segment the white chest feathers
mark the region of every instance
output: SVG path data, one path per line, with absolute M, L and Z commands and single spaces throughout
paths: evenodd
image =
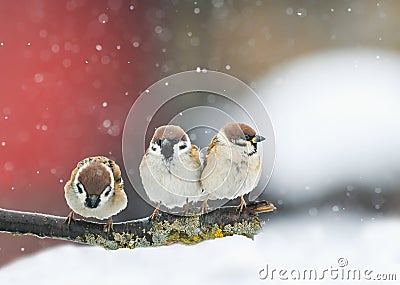
M 232 199 L 250 192 L 256 187 L 260 179 L 261 169 L 261 160 L 257 152 L 250 155 L 251 151 L 246 148 L 248 147 L 237 146 L 233 144 L 228 145 L 222 144 L 216 144 L 213 149 L 210 149 L 203 172 L 201 176 L 201 183 L 202 187 L 212 200 L 219 199 Z
M 200 184 L 201 164 L 192 158 L 190 152 L 177 155 L 175 155 L 170 161 L 166 162 L 163 160 L 163 156 L 150 153 L 146 153 L 141 162 L 140 167 L 140 174 L 145 191 L 151 201 L 162 204 L 168 208 L 180 207 L 184 206 L 187 199 L 189 202 L 199 200 L 202 190 Z

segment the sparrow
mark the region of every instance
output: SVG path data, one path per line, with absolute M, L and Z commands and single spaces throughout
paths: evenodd
M 222 128 L 213 138 L 207 149 L 204 163 L 204 167 L 201 176 L 201 186 L 207 196 L 202 204 L 201 209 L 202 215 L 207 207 L 207 200 L 226 199 L 234 199 L 240 196 L 241 201 L 238 207 L 240 213 L 246 205 L 243 196 L 253 190 L 257 185 L 260 179 L 261 169 L 262 162 L 257 149 L 257 144 L 266 139 L 256 133 L 253 128 L 243 123 L 229 123 Z
M 139 169 L 142 182 L 146 193 L 149 199 L 158 204 L 149 219 L 154 219 L 158 214 L 159 206 L 163 205 L 169 209 L 185 206 L 185 215 L 188 215 L 189 206 L 189 202 L 197 201 L 201 195 L 202 190 L 199 182 L 202 169 L 198 147 L 192 144 L 188 136 L 181 127 L 172 125 L 165 125 L 157 128 L 154 133 L 149 146 L 142 159 Z
M 103 156 L 97 156 L 84 159 L 77 164 L 76 168 L 72 171 L 70 180 L 66 183 L 64 188 L 66 201 L 71 210 L 66 220 L 69 225 L 74 219 L 74 212 L 84 217 L 93 217 L 99 219 L 108 219 L 107 223 L 104 230 L 109 233 L 112 228 L 112 216 L 117 214 L 127 207 L 127 197 L 125 193 L 120 168 L 114 161 Z

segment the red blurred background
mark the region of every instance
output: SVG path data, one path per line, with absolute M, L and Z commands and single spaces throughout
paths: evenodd
M 158 79 L 157 64 L 157 40 L 155 36 L 154 27 L 160 19 L 149 1 L 124 1 L 120 0 L 92 1 L 79 0 L 69 1 L 35 1 L 0 1 L 0 59 L 1 65 L 0 90 L 0 208 L 39 212 L 65 216 L 68 210 L 63 194 L 63 187 L 76 163 L 84 157 L 95 155 L 106 155 L 122 164 L 121 153 L 121 137 L 125 118 L 132 104 L 143 89 Z M 16 237 L 6 234 L 0 234 L 0 266 L 20 255 L 25 255 L 37 250 L 61 242 L 25 237 Z M 133 215 L 129 211 L 124 213 L 125 218 Z

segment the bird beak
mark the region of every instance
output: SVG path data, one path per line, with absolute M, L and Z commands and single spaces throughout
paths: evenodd
M 97 195 L 90 195 L 86 198 L 85 202 L 85 206 L 91 208 L 96 208 L 98 205 L 100 201 L 100 197 Z
M 173 149 L 174 143 L 171 141 L 167 139 L 164 139 L 161 144 L 161 154 L 163 155 L 166 160 L 170 160 L 172 158 L 174 150 Z
M 256 135 L 252 140 L 253 143 L 256 143 L 261 142 L 265 140 L 265 137 L 258 135 Z

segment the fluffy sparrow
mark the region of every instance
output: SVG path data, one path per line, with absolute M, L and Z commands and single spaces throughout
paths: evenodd
M 152 138 L 149 146 L 140 164 L 140 174 L 145 191 L 151 201 L 157 203 L 157 206 L 150 218 L 152 219 L 158 214 L 158 210 L 161 204 L 170 209 L 186 205 L 186 209 L 185 214 L 188 214 L 188 208 L 189 202 L 197 201 L 202 193 L 199 180 L 202 169 L 199 154 L 198 147 L 192 144 L 187 134 L 179 126 L 167 125 L 156 129 Z
M 265 139 L 264 137 L 257 135 L 254 129 L 247 125 L 242 123 L 229 123 L 220 130 L 213 138 L 207 149 L 206 157 L 203 171 L 201 175 L 201 185 L 207 196 L 202 205 L 201 212 L 203 213 L 207 206 L 207 200 L 226 199 L 234 199 L 240 196 L 241 202 L 238 207 L 241 212 L 246 203 L 243 196 L 253 190 L 257 185 L 259 181 L 261 172 L 261 160 L 257 150 L 257 144 Z
M 112 225 L 112 217 L 127 207 L 127 197 L 124 191 L 123 183 L 119 166 L 114 161 L 102 156 L 96 156 L 87 158 L 79 162 L 76 167 L 72 172 L 70 180 L 66 184 L 64 188 L 66 201 L 71 210 L 66 221 L 69 225 L 74 219 L 74 212 L 84 217 L 93 217 L 99 219 L 108 219 L 105 229 L 105 231 L 110 232 Z

